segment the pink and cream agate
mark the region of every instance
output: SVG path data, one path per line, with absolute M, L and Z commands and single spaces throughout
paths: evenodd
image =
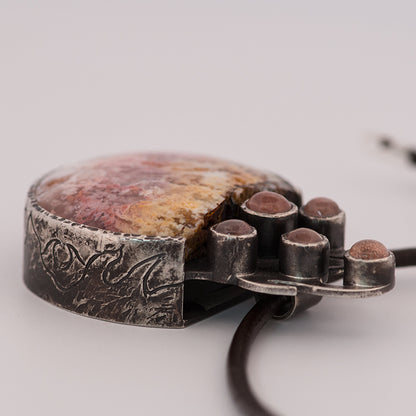
M 267 189 L 284 193 L 288 191 L 293 193 L 293 188 L 278 176 L 219 159 L 207 157 L 158 153 L 147 153 L 116 156 L 92 161 L 69 168 L 57 170 L 44 177 L 37 186 L 35 195 L 39 205 L 51 213 L 78 223 L 115 232 L 152 236 L 186 237 L 188 252 L 205 238 L 199 231 L 204 230 L 214 221 L 222 219 L 225 204 L 239 204 L 259 190 Z

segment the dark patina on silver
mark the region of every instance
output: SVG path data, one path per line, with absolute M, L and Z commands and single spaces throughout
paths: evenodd
M 394 255 L 390 252 L 388 257 L 375 261 L 353 260 L 343 248 L 345 219 L 329 218 L 327 227 L 320 224 L 320 231 L 328 230 L 328 237 L 338 243 L 335 252 L 330 250 L 329 239 L 323 235 L 320 243 L 299 243 L 287 240 L 287 232 L 296 228 L 298 207 L 292 202 L 290 212 L 276 215 L 257 213 L 248 209 L 245 201 L 231 217 L 247 220 L 247 233 L 220 232 L 219 224 L 211 226 L 206 248 L 189 261 L 185 262 L 185 238 L 151 237 L 112 232 L 79 224 L 52 214 L 39 206 L 35 197 L 36 184 L 30 190 L 25 212 L 26 225 L 24 271 L 24 280 L 29 289 L 47 301 L 76 313 L 115 322 L 154 327 L 180 328 L 226 308 L 253 295 L 269 295 L 290 297 L 292 307 L 285 317 L 318 303 L 323 296 L 364 297 L 379 295 L 394 287 Z M 345 278 L 342 285 L 332 284 L 336 279 Z
M 204 281 L 188 279 L 185 270 L 185 257 L 186 239 L 182 237 L 146 236 L 114 232 L 78 223 L 53 214 L 41 207 L 35 197 L 40 181 L 32 186 L 28 194 L 25 213 L 24 282 L 31 291 L 52 304 L 82 315 L 114 322 L 144 326 L 172 328 L 181 328 L 210 316 L 250 297 L 251 293 L 232 284 L 222 275 L 218 280 Z M 287 196 L 300 202 L 300 194 L 287 183 Z M 255 269 L 256 252 L 248 252 Z M 236 209 L 229 209 L 231 218 Z M 201 253 L 206 253 L 206 249 L 202 246 Z M 270 184 L 264 183 L 266 189 Z
M 184 239 L 167 237 L 145 237 L 111 232 L 76 223 L 51 214 L 37 204 L 32 188 L 29 195 L 25 211 L 26 227 L 24 265 L 24 280 L 29 289 L 47 301 L 80 314 L 117 322 L 151 326 L 184 327 L 184 320 L 182 315 L 183 295 L 183 277 Z

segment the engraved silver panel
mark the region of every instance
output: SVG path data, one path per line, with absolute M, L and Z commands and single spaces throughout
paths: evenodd
M 157 327 L 183 327 L 184 265 L 184 254 L 185 238 L 148 237 L 111 232 L 82 225 L 53 215 L 39 206 L 34 198 L 33 187 L 29 193 L 25 213 L 26 234 L 25 239 L 24 280 L 29 289 L 44 299 L 56 305 L 80 314 L 111 321 Z

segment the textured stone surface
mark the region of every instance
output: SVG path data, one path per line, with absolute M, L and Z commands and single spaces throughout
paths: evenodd
M 35 193 L 39 205 L 51 213 L 78 223 L 115 232 L 153 236 L 185 237 L 187 241 L 187 255 L 204 241 L 206 228 L 222 219 L 229 218 L 236 205 L 241 203 L 256 192 L 266 190 L 282 193 L 294 202 L 299 203 L 299 196 L 289 184 L 276 175 L 259 171 L 237 164 L 219 159 L 197 156 L 155 153 L 124 155 L 96 160 L 72 167 L 57 170 L 46 176 L 39 183 Z
M 301 244 L 308 244 L 317 243 L 322 241 L 322 236 L 318 233 L 311 229 L 305 228 L 298 228 L 288 233 L 286 237 L 290 241 Z
M 312 217 L 322 218 L 326 218 L 334 216 L 340 213 L 341 211 L 337 203 L 329 198 L 322 197 L 318 197 L 311 200 L 303 207 L 304 213 Z
M 244 221 L 236 219 L 231 219 L 222 222 L 215 226 L 215 229 L 218 233 L 231 235 L 235 236 L 239 236 L 251 234 L 254 230 L 250 225 Z
M 373 260 L 385 258 L 389 256 L 389 252 L 385 246 L 381 243 L 375 240 L 361 240 L 353 245 L 349 251 L 350 256 L 354 258 L 365 260 Z
M 292 208 L 288 200 L 283 196 L 279 194 L 273 192 L 267 191 L 262 191 L 253 195 L 247 202 L 246 206 L 253 211 L 259 213 L 272 214 L 276 214 L 283 213 L 288 211 Z

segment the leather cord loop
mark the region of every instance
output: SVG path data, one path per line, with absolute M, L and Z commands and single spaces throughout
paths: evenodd
M 254 416 L 271 416 L 276 414 L 272 413 L 260 403 L 252 390 L 247 377 L 247 364 L 250 348 L 258 333 L 271 318 L 277 315 L 284 315 L 288 308 L 291 304 L 285 296 L 278 296 L 276 297 L 269 297 L 260 299 L 243 319 L 234 335 L 229 351 L 228 358 L 228 374 L 229 382 L 234 399 L 242 412 L 247 415 Z
M 251 345 L 260 331 L 269 320 L 277 316 L 284 316 L 291 306 L 291 302 L 283 296 L 261 298 L 247 314 L 243 319 L 236 331 L 229 350 L 228 359 L 228 377 L 231 390 L 234 398 L 241 411 L 248 416 L 278 416 L 278 413 L 273 413 L 264 406 L 257 398 L 252 390 L 248 380 L 247 369 L 247 363 Z M 401 249 L 393 250 L 396 260 L 396 267 L 416 266 L 416 248 Z

